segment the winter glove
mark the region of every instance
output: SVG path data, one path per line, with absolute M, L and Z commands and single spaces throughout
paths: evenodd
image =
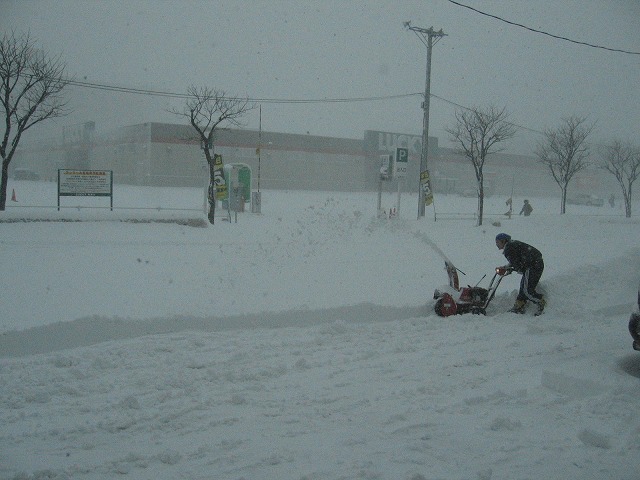
M 512 273 L 513 269 L 511 266 L 507 265 L 505 266 L 497 267 L 496 269 L 496 273 L 501 276 L 504 276 L 509 274 Z

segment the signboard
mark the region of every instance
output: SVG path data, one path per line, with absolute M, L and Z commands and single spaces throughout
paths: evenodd
M 60 169 L 58 172 L 58 188 L 59 196 L 108 196 L 112 195 L 112 171 L 108 170 L 66 170 Z
M 111 209 L 113 209 L 113 175 L 111 170 L 97 170 L 65 169 L 58 169 L 58 211 L 60 208 L 60 196 L 107 196 L 111 197 Z
M 383 154 L 385 155 L 380 155 L 380 160 L 381 164 L 380 171 L 380 180 L 391 180 L 393 177 L 393 156 L 388 154 Z
M 420 187 L 423 193 L 424 199 L 424 205 L 427 206 L 433 204 L 433 192 L 431 188 L 429 174 L 428 170 L 426 170 L 420 173 Z
M 409 152 L 408 148 L 396 148 L 395 163 L 395 176 L 399 178 L 403 178 L 407 176 L 408 161 L 409 157 Z

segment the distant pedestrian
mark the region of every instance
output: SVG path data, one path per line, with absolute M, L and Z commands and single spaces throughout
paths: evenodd
M 612 194 L 611 195 L 609 198 L 609 203 L 611 208 L 614 208 L 615 206 L 615 196 L 616 195 Z
M 532 213 L 533 209 L 533 208 L 529 202 L 529 200 L 524 200 L 524 203 L 522 208 L 520 212 L 520 215 L 524 214 L 524 216 L 528 216 Z

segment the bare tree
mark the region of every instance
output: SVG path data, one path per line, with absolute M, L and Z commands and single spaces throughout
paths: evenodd
M 631 217 L 632 186 L 635 181 L 640 175 L 640 149 L 631 145 L 630 143 L 624 143 L 616 139 L 612 145 L 603 147 L 602 151 L 603 161 L 601 168 L 613 174 L 621 188 L 625 204 L 625 211 L 627 219 Z
M 544 138 L 537 145 L 535 153 L 541 163 L 547 167 L 551 175 L 561 189 L 561 214 L 566 213 L 566 201 L 568 185 L 575 174 L 589 166 L 588 160 L 590 149 L 586 141 L 594 126 L 586 124 L 586 118 L 582 117 L 572 116 L 563 119 L 560 126 L 556 129 L 548 129 L 544 131 Z
M 217 131 L 227 125 L 242 126 L 240 119 L 249 111 L 256 107 L 247 98 L 229 97 L 224 92 L 205 87 L 189 86 L 188 91 L 188 98 L 183 110 L 170 110 L 170 112 L 187 118 L 195 130 L 204 152 L 209 168 L 209 188 L 208 193 L 209 209 L 208 216 L 210 223 L 214 223 L 216 195 L 214 152 L 215 136 Z
M 0 182 L 0 211 L 5 211 L 6 202 L 9 166 L 24 132 L 35 125 L 50 118 L 60 117 L 69 113 L 66 109 L 66 102 L 62 100 L 61 92 L 69 81 L 65 77 L 66 65 L 57 57 L 51 57 L 44 51 L 36 47 L 28 34 L 18 36 L 13 32 L 4 34 L 0 42 L 0 104 L 3 108 L 4 118 L 4 133 L 0 142 L 0 156 L 2 160 L 2 166 Z
M 482 225 L 483 219 L 484 185 L 483 169 L 486 160 L 489 155 L 503 150 L 497 147 L 499 143 L 514 137 L 518 128 L 507 120 L 509 116 L 505 108 L 500 109 L 491 106 L 485 109 L 476 108 L 456 110 L 455 115 L 456 123 L 455 127 L 448 127 L 444 130 L 450 134 L 453 141 L 459 145 L 459 152 L 469 159 L 474 169 L 477 183 L 478 203 L 478 226 Z

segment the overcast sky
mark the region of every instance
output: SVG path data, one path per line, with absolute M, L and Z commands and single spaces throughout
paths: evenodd
M 409 19 L 415 27 L 442 29 L 446 35 L 433 48 L 431 90 L 430 135 L 439 137 L 441 146 L 450 144 L 443 127 L 453 125 L 454 105 L 506 107 L 514 123 L 535 131 L 558 126 L 563 116 L 586 116 L 597 125 L 592 140 L 605 142 L 615 137 L 640 143 L 640 56 L 580 45 L 533 32 L 478 13 L 445 0 L 315 0 L 233 0 L 219 1 L 175 0 L 0 0 L 0 28 L 4 31 L 29 32 L 34 40 L 52 55 L 61 55 L 71 76 L 77 80 L 99 84 L 183 93 L 189 85 L 209 86 L 236 95 L 260 99 L 298 100 L 351 99 L 424 93 L 427 49 L 415 34 L 402 26 Z M 640 52 L 640 0 L 485 0 L 459 0 L 464 4 L 516 23 L 573 40 L 614 49 Z M 358 138 L 368 129 L 417 134 L 422 132 L 421 96 L 416 95 L 393 99 L 350 102 L 280 103 L 262 102 L 262 130 Z M 47 127 L 61 131 L 62 125 L 94 120 L 99 132 L 116 126 L 153 121 L 183 122 L 180 118 L 166 114 L 166 108 L 183 106 L 180 100 L 72 87 L 67 90 L 75 113 Z M 524 129 L 510 147 L 514 151 L 530 151 L 539 135 Z M 247 128 L 258 129 L 259 117 L 257 109 L 246 117 Z

